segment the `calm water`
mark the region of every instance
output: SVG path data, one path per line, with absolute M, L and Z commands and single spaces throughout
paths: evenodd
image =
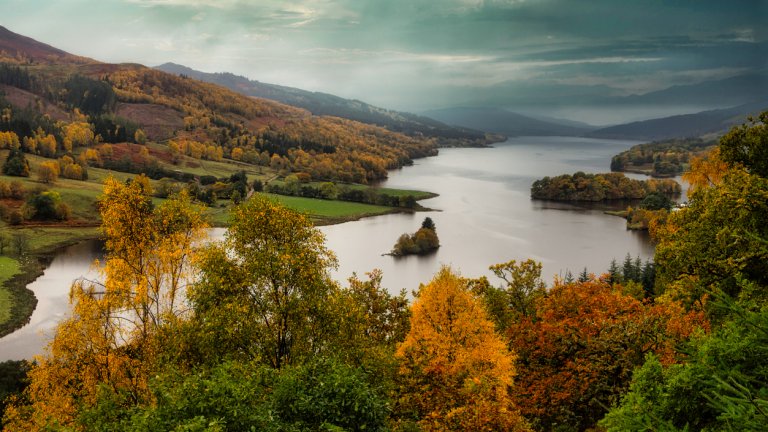
M 98 277 L 98 271 L 92 267 L 94 260 L 103 256 L 102 245 L 99 241 L 88 241 L 62 249 L 53 260 L 42 276 L 27 286 L 35 293 L 38 300 L 37 306 L 28 324 L 15 332 L 0 338 L 0 361 L 12 359 L 29 359 L 35 355 L 40 354 L 50 338 L 57 323 L 69 314 L 69 288 L 74 280 L 81 277 L 94 278 Z
M 390 291 L 415 290 L 420 283 L 428 282 L 444 263 L 470 277 L 489 275 L 488 267 L 495 263 L 532 258 L 543 263 L 543 275 L 550 283 L 555 275 L 564 275 L 569 268 L 575 275 L 586 267 L 592 272 L 604 272 L 613 258 L 621 261 L 627 253 L 646 259 L 652 256 L 654 250 L 645 233 L 627 231 L 623 218 L 607 215 L 593 207 L 530 200 L 530 185 L 538 178 L 576 172 L 607 172 L 612 156 L 637 142 L 555 137 L 530 138 L 515 138 L 486 149 L 441 149 L 439 156 L 418 160 L 414 166 L 393 172 L 384 186 L 426 190 L 439 193 L 439 197 L 419 202 L 424 206 L 442 210 L 437 212 L 389 215 L 321 228 L 326 235 L 328 246 L 338 254 L 340 266 L 335 275 L 342 280 L 354 272 L 362 273 L 378 267 L 384 273 L 383 283 Z M 400 234 L 417 230 L 426 215 L 434 219 L 441 245 L 437 252 L 426 257 L 413 256 L 398 259 L 380 255 L 389 251 Z
M 575 274 L 586 266 L 592 272 L 604 272 L 612 259 L 622 260 L 627 253 L 646 259 L 652 256 L 653 248 L 644 233 L 626 231 L 624 219 L 603 214 L 600 208 L 534 201 L 529 198 L 530 185 L 537 178 L 575 172 L 608 172 L 611 156 L 631 146 L 636 142 L 554 137 L 532 138 L 515 138 L 487 149 L 442 149 L 439 156 L 420 160 L 413 166 L 391 173 L 385 186 L 426 190 L 439 193 L 439 197 L 421 202 L 423 206 L 441 210 L 427 213 L 387 215 L 321 228 L 327 238 L 327 246 L 336 253 L 340 264 L 333 276 L 343 282 L 354 272 L 362 274 L 376 268 L 384 272 L 383 284 L 391 291 L 415 290 L 420 283 L 428 282 L 444 263 L 470 277 L 489 275 L 488 266 L 502 262 L 532 258 L 542 262 L 547 281 L 569 269 Z M 68 313 L 68 296 L 70 283 L 79 276 L 95 277 L 95 272 L 88 273 L 92 262 L 101 253 L 98 242 L 88 242 L 65 249 L 55 258 L 45 274 L 29 286 L 39 299 L 30 324 L 0 340 L 0 360 L 27 358 L 40 353 L 56 323 Z M 397 258 L 382 255 L 390 250 L 400 234 L 417 230 L 426 215 L 435 221 L 442 248 L 430 256 Z M 212 237 L 221 237 L 222 230 L 214 230 Z

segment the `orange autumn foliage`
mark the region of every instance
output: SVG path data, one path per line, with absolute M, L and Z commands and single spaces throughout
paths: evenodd
M 623 293 L 620 286 L 611 284 L 605 279 L 595 279 L 582 283 L 557 283 L 543 300 L 538 303 L 535 317 L 523 319 L 507 328 L 511 346 L 518 354 L 518 380 L 513 399 L 527 419 L 535 419 L 535 427 L 549 431 L 560 425 L 568 425 L 576 430 L 582 430 L 593 426 L 618 399 L 628 386 L 635 367 L 643 364 L 646 354 L 654 352 L 667 364 L 676 362 L 675 344 L 691 336 L 699 328 L 707 329 L 708 325 L 701 311 L 686 312 L 680 304 L 673 302 L 646 303 Z
M 464 282 L 447 268 L 443 268 L 428 285 L 421 288 L 412 308 L 411 330 L 395 355 L 401 360 L 401 373 L 404 387 L 400 402 L 407 410 L 412 410 L 422 430 L 429 431 L 464 430 L 483 431 L 515 431 L 528 429 L 510 398 L 507 390 L 513 385 L 515 355 L 510 352 L 494 328 L 480 302 L 473 298 Z

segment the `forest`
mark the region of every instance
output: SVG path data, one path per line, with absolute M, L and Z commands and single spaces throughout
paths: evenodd
M 593 202 L 611 200 L 640 200 L 646 198 L 649 194 L 656 193 L 669 197 L 677 196 L 682 192 L 679 184 L 673 180 L 665 179 L 636 180 L 628 178 L 620 173 L 588 174 L 578 172 L 572 175 L 566 174 L 554 177 L 547 176 L 534 182 L 531 187 L 531 197 L 535 199 L 563 201 L 589 201 Z
M 258 194 L 234 207 L 226 239 L 200 246 L 207 225 L 199 207 L 184 190 L 158 205 L 152 202 L 150 181 L 142 175 L 129 180 L 107 179 L 99 203 L 107 252 L 101 282 L 79 280 L 71 290 L 72 315 L 61 322 L 45 354 L 32 363 L 5 363 L 1 367 L 13 370 L 3 421 L 4 430 L 239 431 L 389 430 L 570 431 L 724 430 L 761 431 L 768 422 L 768 203 L 768 112 L 723 136 L 716 150 L 691 162 L 689 206 L 671 213 L 653 234 L 657 246 L 653 264 L 633 263 L 629 256 L 623 269 L 558 279 L 548 287 L 541 277 L 541 264 L 532 260 L 491 265 L 495 278 L 462 278 L 458 268 L 445 267 L 409 298 L 405 292 L 393 296 L 383 288 L 378 270 L 337 284 L 328 274 L 337 262 L 308 218 Z

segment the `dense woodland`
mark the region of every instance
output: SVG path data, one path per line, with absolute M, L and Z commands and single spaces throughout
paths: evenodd
M 693 161 L 685 178 L 693 184 L 688 207 L 672 213 L 654 233 L 657 244 L 654 264 L 635 262 L 629 257 L 604 275 L 584 273 L 546 286 L 541 277 L 541 264 L 531 260 L 492 265 L 495 278 L 468 279 L 446 266 L 409 301 L 405 293 L 391 295 L 383 288 L 379 271 L 337 285 L 328 275 L 336 260 L 308 219 L 256 194 L 235 209 L 227 239 L 196 249 L 207 224 L 185 191 L 156 206 L 151 202 L 149 181 L 140 175 L 127 183 L 108 179 L 100 203 L 107 254 L 102 283 L 81 280 L 72 287 L 72 316 L 61 322 L 45 355 L 31 365 L 5 364 L 5 368 L 29 368 L 25 391 L 10 398 L 3 421 L 5 430 L 113 430 L 288 431 L 311 430 L 605 430 L 612 431 L 681 430 L 763 430 L 768 421 L 768 295 L 768 138 L 768 112 L 754 122 L 735 129 L 721 139 L 718 150 Z
M 628 200 L 632 199 L 639 200 L 652 193 L 658 193 L 668 197 L 679 195 L 681 191 L 680 185 L 673 180 L 657 180 L 653 179 L 645 181 L 630 179 L 620 173 L 588 174 L 578 172 L 572 175 L 567 174 L 554 177 L 545 177 L 533 183 L 531 189 L 531 198 L 538 199 L 564 201 L 585 201 Z
M 718 145 L 715 140 L 707 140 L 700 138 L 686 138 L 682 139 L 673 139 L 636 145 L 612 158 L 611 171 L 639 172 L 658 177 L 671 177 L 682 174 L 687 168 L 692 157 L 699 157 Z

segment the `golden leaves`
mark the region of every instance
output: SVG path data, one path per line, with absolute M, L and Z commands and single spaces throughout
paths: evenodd
M 497 334 L 483 307 L 470 294 L 465 283 L 447 268 L 443 268 L 428 285 L 421 288 L 412 308 L 411 330 L 397 351 L 397 357 L 401 359 L 401 372 L 406 383 L 402 403 L 413 407 L 423 416 L 419 426 L 426 430 L 522 430 L 526 428 L 520 416 L 515 411 L 507 392 L 513 381 L 515 357 Z

